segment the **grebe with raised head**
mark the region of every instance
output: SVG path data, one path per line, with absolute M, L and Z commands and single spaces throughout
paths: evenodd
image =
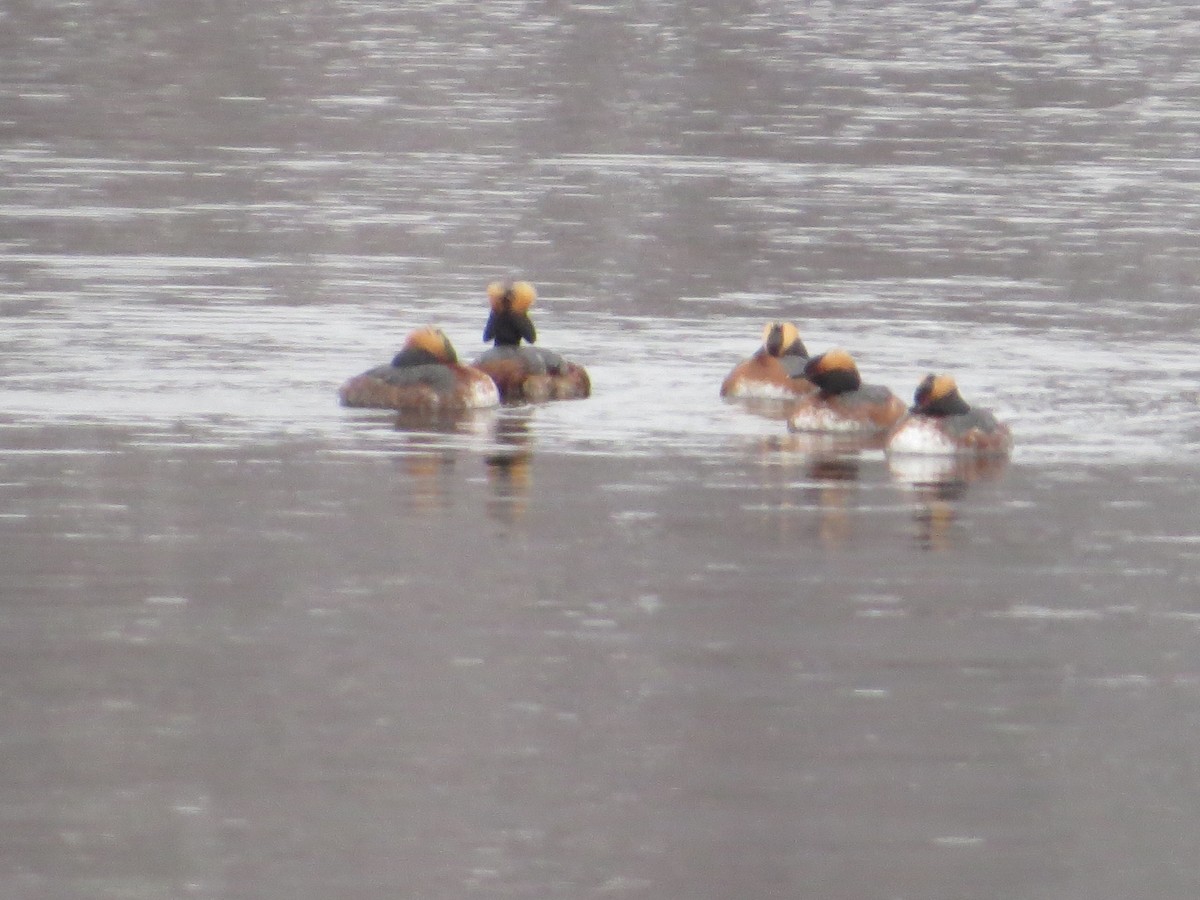
M 720 396 L 729 399 L 780 400 L 792 400 L 815 391 L 815 385 L 804 377 L 804 367 L 808 359 L 808 355 L 795 324 L 771 321 L 763 330 L 763 345 L 750 357 L 737 364 L 724 380 L 720 389 Z
M 504 402 L 529 401 L 535 402 L 553 399 L 580 399 L 588 397 L 591 391 L 590 378 L 582 366 L 564 359 L 560 354 L 534 346 L 537 334 L 529 312 L 537 297 L 534 287 L 526 281 L 496 281 L 487 287 L 490 309 L 482 340 L 493 342 L 493 347 L 481 354 L 474 365 L 492 377 Z

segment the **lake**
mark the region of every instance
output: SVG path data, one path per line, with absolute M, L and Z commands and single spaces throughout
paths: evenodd
M 1200 13 L 1183 0 L 1022 2 L 428 3 L 275 0 L 267 4 L 18 3 L 0 11 L 0 815 L 0 893 L 21 900 L 113 898 L 823 898 L 827 900 L 1182 900 L 1200 895 L 1200 366 L 1195 355 L 1200 247 Z M 720 381 L 776 318 L 796 322 L 809 349 L 850 348 L 865 375 L 907 399 L 927 371 L 952 371 L 969 401 L 995 409 L 1017 438 L 1011 460 L 946 465 L 790 434 L 780 418 L 718 399 Z M 503 408 L 437 424 L 337 406 L 339 383 L 391 357 L 412 328 L 436 323 L 467 360 L 482 352 L 487 282 L 512 275 L 536 283 L 538 342 L 588 366 L 595 392 L 589 400 Z

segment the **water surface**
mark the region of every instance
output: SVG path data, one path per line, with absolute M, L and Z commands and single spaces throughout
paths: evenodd
M 1199 890 L 1200 800 L 1193 775 L 1200 688 L 1195 225 L 1200 218 L 1195 11 L 1181 2 L 791 4 L 436 3 L 411 12 L 383 3 L 137 4 L 21 4 L 0 13 L 0 764 L 3 894 L 23 898 L 532 897 L 1189 898 Z M 789 435 L 780 420 L 718 401 L 720 380 L 776 317 L 796 321 L 810 349 L 851 348 L 865 375 L 907 397 L 927 370 L 952 370 L 969 399 L 996 409 L 1018 436 L 1009 463 L 944 467 Z M 511 273 L 536 282 L 541 341 L 588 366 L 596 391 L 589 401 L 497 410 L 446 424 L 338 408 L 336 385 L 390 356 L 411 327 L 436 322 L 468 359 L 481 349 L 485 283 Z

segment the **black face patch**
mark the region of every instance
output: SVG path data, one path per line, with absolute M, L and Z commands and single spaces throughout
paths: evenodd
M 536 331 L 530 317 L 524 313 L 491 311 L 483 335 L 483 341 L 493 341 L 496 346 L 516 346 L 523 339 L 530 343 L 536 342 Z
M 826 373 L 822 373 L 813 380 L 824 393 L 833 395 L 857 391 L 861 386 L 861 378 L 856 371 L 838 369 Z
M 824 355 L 811 359 L 805 367 L 805 376 L 819 388 L 825 395 L 835 395 L 857 390 L 861 387 L 861 378 L 856 369 L 821 369 L 825 357 Z
M 781 326 L 777 324 L 770 328 L 765 345 L 768 352 L 771 356 L 779 356 L 783 348 L 783 330 Z
M 964 415 L 972 410 L 956 389 L 935 400 L 926 400 L 923 404 L 918 400 L 917 409 L 921 414 L 936 416 L 953 416 Z
M 971 408 L 960 395 L 956 386 L 935 400 L 932 395 L 937 385 L 937 375 L 929 374 L 919 385 L 915 392 L 912 410 L 921 414 L 940 417 L 944 416 L 961 415 L 969 412 Z
M 421 365 L 430 365 L 443 364 L 442 360 L 426 349 L 418 347 L 408 347 L 403 349 L 394 356 L 391 365 L 397 368 L 404 368 Z
M 934 386 L 935 376 L 931 374 L 924 378 L 915 391 L 914 396 L 913 408 L 919 410 L 929 401 Z

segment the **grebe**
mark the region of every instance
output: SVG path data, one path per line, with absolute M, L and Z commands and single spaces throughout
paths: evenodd
M 990 410 L 973 408 L 963 399 L 953 378 L 944 374 L 930 374 L 924 378 L 915 391 L 913 405 L 907 416 L 894 427 L 887 440 L 886 450 L 891 453 L 934 454 L 1007 454 L 1012 446 L 1012 436 L 1008 426 L 998 421 Z
M 339 398 L 343 406 L 391 409 L 408 412 L 459 412 L 496 406 L 500 401 L 499 393 L 490 377 L 479 369 L 461 364 L 450 341 L 440 329 L 424 327 L 412 332 L 390 364 L 378 366 L 345 382 L 339 389 Z
M 836 348 L 810 359 L 805 366 L 805 377 L 817 386 L 818 391 L 801 399 L 789 419 L 789 430 L 867 434 L 886 431 L 905 414 L 904 403 L 885 386 L 863 384 L 855 362 L 847 350 Z
M 737 364 L 724 380 L 720 390 L 720 396 L 731 399 L 791 400 L 815 391 L 815 385 L 804 377 L 804 367 L 808 360 L 808 354 L 796 327 L 790 323 L 773 322 L 766 325 L 763 332 L 763 346 L 749 358 Z
M 536 299 L 536 291 L 530 283 L 523 281 L 511 282 L 494 282 L 488 285 L 490 312 L 483 334 L 483 341 L 493 341 L 494 346 L 479 356 L 474 365 L 489 375 L 497 385 L 501 399 L 506 402 L 558 399 L 581 399 L 590 396 L 590 379 L 584 367 L 567 360 L 557 353 L 534 346 L 538 335 L 528 312 Z

